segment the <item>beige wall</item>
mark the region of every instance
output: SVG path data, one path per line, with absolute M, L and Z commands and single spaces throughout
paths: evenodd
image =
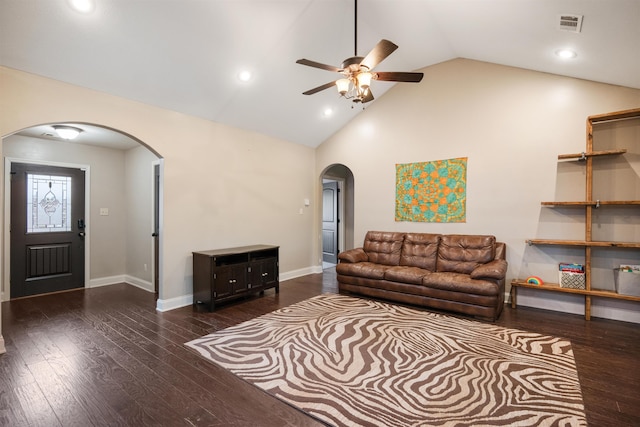
M 354 239 L 361 244 L 366 231 L 370 229 L 446 233 L 494 234 L 508 245 L 508 280 L 542 274 L 544 280 L 557 282 L 557 263 L 567 258 L 572 259 L 580 257 L 565 248 L 528 247 L 524 241 L 530 238 L 566 238 L 584 235 L 582 216 L 551 213 L 540 205 L 541 201 L 564 200 L 555 182 L 559 179 L 558 154 L 585 151 L 585 122 L 588 115 L 640 107 L 640 90 L 602 84 L 475 61 L 459 59 L 424 68 L 424 80 L 419 85 L 399 84 L 377 100 L 349 124 L 317 149 L 316 170 L 320 172 L 331 164 L 344 164 L 353 171 L 355 188 Z M 395 164 L 455 158 L 468 156 L 467 223 L 449 224 L 394 222 Z M 524 291 L 519 301 L 524 304 L 581 313 L 582 299 Z M 598 316 L 640 320 L 639 304 L 620 301 L 596 300 L 593 315 Z M 584 199 L 584 168 L 565 184 L 579 189 L 578 199 Z M 640 251 L 628 251 L 624 256 L 636 264 L 640 264 Z M 631 227 L 638 231 L 640 221 L 628 215 L 623 221 L 634 221 Z M 639 157 L 630 154 L 623 159 L 636 165 Z M 638 168 L 633 179 L 638 180 Z M 612 281 L 612 270 L 607 266 Z
M 315 214 L 314 206 L 304 208 L 304 198 L 316 200 L 314 172 L 314 149 L 212 122 L 93 91 L 0 66 L 0 133 L 3 137 L 36 124 L 70 121 L 92 123 L 116 129 L 143 141 L 164 159 L 163 194 L 164 198 L 161 243 L 162 260 L 160 302 L 166 307 L 189 303 L 192 290 L 191 251 L 259 243 L 281 245 L 280 278 L 307 273 L 319 264 L 314 232 Z

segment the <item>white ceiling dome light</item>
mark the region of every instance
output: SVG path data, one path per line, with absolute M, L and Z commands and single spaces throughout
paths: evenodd
M 59 125 L 52 126 L 56 133 L 60 138 L 68 140 L 72 140 L 78 137 L 78 136 L 83 130 L 72 126 Z

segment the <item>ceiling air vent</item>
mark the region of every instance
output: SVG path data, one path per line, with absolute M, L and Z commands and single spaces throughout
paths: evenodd
M 564 14 L 559 16 L 559 29 L 561 30 L 574 32 L 578 33 L 581 32 L 581 28 L 583 17 L 583 15 L 578 15 Z

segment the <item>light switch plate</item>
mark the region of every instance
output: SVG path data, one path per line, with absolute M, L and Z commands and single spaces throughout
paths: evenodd
M 100 216 L 108 216 L 109 214 L 109 209 L 107 208 L 100 208 Z

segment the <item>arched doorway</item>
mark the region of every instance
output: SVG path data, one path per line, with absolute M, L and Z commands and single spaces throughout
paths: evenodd
M 321 248 L 323 269 L 334 267 L 337 262 L 338 253 L 354 247 L 354 232 L 354 178 L 350 169 L 343 164 L 332 164 L 321 173 L 322 194 L 321 237 Z
M 5 183 L 3 187 L 5 204 L 3 273 L 2 282 L 3 301 L 9 299 L 11 270 L 11 242 L 9 230 L 11 198 L 10 181 L 11 164 L 16 162 L 41 165 L 68 166 L 85 169 L 87 174 L 85 208 L 86 212 L 85 272 L 84 287 L 88 288 L 126 282 L 151 292 L 157 291 L 160 286 L 159 223 L 161 216 L 160 202 L 161 188 L 155 188 L 156 184 L 162 185 L 162 157 L 147 145 L 134 137 L 118 130 L 92 123 L 69 122 L 36 125 L 3 137 L 4 173 Z M 74 141 L 58 137 L 53 126 L 58 125 L 70 126 L 81 130 L 80 134 Z M 155 170 L 159 171 L 160 179 L 156 181 Z M 154 214 L 157 205 L 159 214 Z

